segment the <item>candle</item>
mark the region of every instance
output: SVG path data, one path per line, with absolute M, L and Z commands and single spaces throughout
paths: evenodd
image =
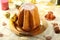
M 3 10 L 8 10 L 9 9 L 8 4 L 8 0 L 1 0 L 2 11 Z

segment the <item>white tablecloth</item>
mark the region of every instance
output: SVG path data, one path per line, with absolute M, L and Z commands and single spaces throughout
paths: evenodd
M 3 34 L 3 37 L 0 37 L 0 40 L 47 40 L 45 39 L 45 36 L 49 35 L 50 36 L 53 38 L 51 40 L 60 40 L 60 34 L 57 34 L 54 31 L 52 26 L 52 24 L 50 23 L 57 22 L 57 23 L 60 23 L 60 8 L 57 7 L 57 6 L 41 6 L 38 4 L 37 6 L 38 6 L 38 9 L 39 9 L 39 14 L 42 14 L 40 16 L 42 16 L 42 19 L 44 16 L 48 12 L 48 9 L 49 9 L 49 11 L 51 10 L 52 11 L 54 12 L 54 14 L 56 16 L 56 19 L 54 21 L 47 21 L 48 22 L 48 24 L 49 25 L 48 28 L 45 30 L 45 32 L 43 32 L 43 33 L 34 37 L 23 37 L 24 36 L 20 37 L 16 35 L 10 30 L 10 28 L 9 28 L 9 19 L 7 19 L 4 17 L 4 15 L 6 13 L 6 11 L 3 11 L 0 9 L 0 33 L 2 33 Z M 14 10 L 14 8 L 13 9 L 8 10 L 9 12 L 11 12 L 12 15 L 14 13 L 16 12 L 16 10 L 15 11 L 11 11 Z M 7 23 L 7 25 L 6 26 L 1 25 L 3 24 L 3 22 Z M 39 6 L 38 5 L 39 5 Z M 12 8 L 12 7 L 11 7 Z M 52 8 L 51 7 L 52 7 Z M 51 9 L 50 8 L 51 8 Z

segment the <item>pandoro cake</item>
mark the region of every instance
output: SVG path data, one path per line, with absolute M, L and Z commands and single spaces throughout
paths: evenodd
M 39 14 L 38 11 L 38 7 L 37 9 L 36 5 L 29 3 L 24 3 L 26 4 L 22 4 L 19 8 L 18 11 L 19 9 L 19 13 L 18 14 L 14 14 L 14 15 L 10 20 L 10 28 L 15 34 L 19 35 L 30 36 L 34 36 L 41 33 L 46 29 L 44 28 L 46 27 L 42 26 L 41 27 Z

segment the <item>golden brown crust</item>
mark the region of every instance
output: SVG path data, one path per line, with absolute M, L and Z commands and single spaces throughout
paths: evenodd
M 34 36 L 40 33 L 42 33 L 45 30 L 45 28 L 43 28 L 44 26 L 40 26 L 40 18 L 39 19 L 38 8 L 35 5 L 30 4 L 28 5 L 28 4 L 24 4 L 28 6 L 27 11 L 26 8 L 23 8 L 24 6 L 21 7 L 19 8 L 19 12 L 17 16 L 19 18 L 16 21 L 10 20 L 10 24 L 13 25 L 10 27 L 12 31 L 14 31 L 17 35 L 22 34 L 22 35 L 27 35 L 28 36 L 28 35 L 31 35 Z M 31 8 L 31 9 L 29 8 L 30 6 L 34 8 Z M 29 6 L 29 5 L 31 5 Z M 26 6 L 25 7 L 26 7 Z M 15 17 L 14 18 L 15 18 Z M 17 26 L 16 26 L 17 25 Z

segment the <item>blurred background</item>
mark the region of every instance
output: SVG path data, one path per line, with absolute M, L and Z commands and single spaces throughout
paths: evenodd
M 54 5 L 58 4 L 59 6 L 60 0 L 28 0 L 30 1 L 26 0 L 7 0 L 10 2 L 8 3 L 13 3 L 18 2 L 16 3 L 20 2 L 24 3 L 28 2 L 36 4 L 37 3 L 45 5 Z

